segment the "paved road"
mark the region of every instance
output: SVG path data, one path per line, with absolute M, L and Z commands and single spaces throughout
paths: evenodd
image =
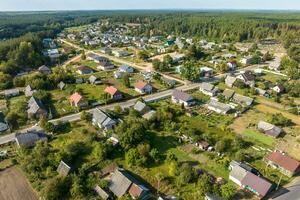
M 278 200 L 300 200 L 300 180 L 298 176 L 296 179 L 296 181 L 292 181 L 294 182 L 290 184 L 279 190 L 273 194 L 271 199 Z

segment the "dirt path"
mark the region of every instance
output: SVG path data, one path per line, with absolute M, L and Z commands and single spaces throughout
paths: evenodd
M 38 197 L 36 193 L 33 189 L 28 181 L 21 171 L 15 167 L 12 167 L 0 172 L 0 200 L 38 200 Z

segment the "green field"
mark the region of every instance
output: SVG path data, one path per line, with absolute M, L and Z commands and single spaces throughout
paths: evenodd
M 275 139 L 271 138 L 273 137 L 268 136 L 256 131 L 252 130 L 247 130 L 242 134 L 246 137 L 250 139 L 252 139 L 261 143 L 265 144 L 269 146 L 271 146 L 275 143 Z

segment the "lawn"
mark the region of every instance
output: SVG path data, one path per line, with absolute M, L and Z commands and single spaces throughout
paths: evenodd
M 244 131 L 243 136 L 248 137 L 246 138 L 252 139 L 259 142 L 269 146 L 271 146 L 275 143 L 275 139 L 271 137 L 261 133 L 254 130 L 252 130 L 248 129 Z

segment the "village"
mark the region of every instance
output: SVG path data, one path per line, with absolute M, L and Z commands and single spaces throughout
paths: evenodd
M 0 165 L 1 173 L 11 166 L 28 162 L 18 157 L 21 149 L 29 149 L 42 148 L 41 143 L 45 142 L 49 144 L 51 151 L 56 151 L 58 156 L 52 155 L 55 164 L 48 169 L 50 175 L 35 175 L 46 177 L 62 176 L 67 177 L 83 171 L 96 180 L 92 187 L 94 194 L 102 199 L 118 199 L 125 196 L 135 199 L 202 199 L 189 183 L 198 184 L 204 176 L 208 178 L 208 184 L 222 189 L 223 193 L 215 194 L 213 189 L 205 191 L 203 197 L 208 200 L 217 199 L 280 199 L 277 193 L 287 185 L 298 180 L 300 153 L 299 80 L 286 72 L 286 64 L 290 61 L 284 49 L 276 40 L 268 39 L 255 43 L 222 43 L 203 39 L 197 40 L 192 37 L 178 37 L 171 35 L 140 36 L 136 33 L 141 24 L 122 24 L 104 20 L 84 26 L 67 28 L 55 38 L 43 38 L 44 56 L 49 58 L 49 62 L 36 69 L 20 70 L 13 81 L 14 87 L 0 91 Z M 107 148 L 104 152 L 85 153 L 84 145 L 90 145 L 90 148 Z M 179 183 L 175 180 L 177 176 L 183 180 Z M 133 131 L 127 131 L 132 124 Z M 72 143 L 79 145 L 76 150 Z M 32 185 L 39 185 L 38 181 Z M 137 135 L 140 131 L 143 136 Z

